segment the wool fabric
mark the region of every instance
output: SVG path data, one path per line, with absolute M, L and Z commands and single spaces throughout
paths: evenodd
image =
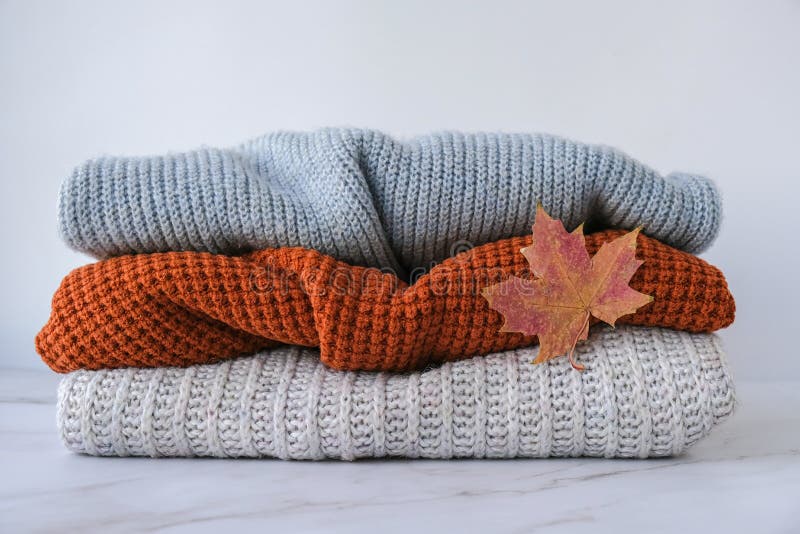
M 398 374 L 335 371 L 323 366 L 315 350 L 287 347 L 220 363 L 183 368 L 129 369 L 73 372 L 62 379 L 58 397 L 58 426 L 63 443 L 72 451 L 101 456 L 153 456 L 274 457 L 286 459 L 352 459 L 389 456 L 419 458 L 492 458 L 570 456 L 621 457 L 656 457 L 680 454 L 733 412 L 735 402 L 734 388 L 718 338 L 712 334 L 692 334 L 663 329 L 623 326 L 616 329 L 600 327 L 577 349 L 587 370 L 575 372 L 564 357 L 534 366 L 537 349 L 521 349 L 450 363 L 420 373 Z
M 414 271 L 424 271 L 462 248 L 529 233 L 538 202 L 570 229 L 587 220 L 597 229 L 644 227 L 644 232 L 676 248 L 695 253 L 707 248 L 717 235 L 721 218 L 720 198 L 711 181 L 695 175 L 675 173 L 665 177 L 615 149 L 574 142 L 549 135 L 441 133 L 400 141 L 379 132 L 354 129 L 326 129 L 309 133 L 275 132 L 230 149 L 207 148 L 155 157 L 103 157 L 85 162 L 63 183 L 59 204 L 59 233 L 71 247 L 101 258 L 128 254 L 173 251 L 200 251 L 230 253 L 293 245 L 315 250 L 351 264 L 391 269 L 407 280 Z
M 281 343 L 320 347 L 322 362 L 336 369 L 399 371 L 422 368 L 430 363 L 453 360 L 534 344 L 535 337 L 501 331 L 503 316 L 490 308 L 479 290 L 511 275 L 526 276 L 530 267 L 519 249 L 531 243 L 531 236 L 507 239 L 478 247 L 443 262 L 409 287 L 392 274 L 348 265 L 311 250 L 295 248 L 271 249 L 238 257 L 186 252 L 118 257 L 80 268 L 67 276 L 54 296 L 51 319 L 36 338 L 37 349 L 49 366 L 58 372 L 130 366 L 183 366 L 239 356 Z M 654 301 L 618 322 L 699 332 L 712 331 L 731 324 L 736 306 L 721 272 L 700 259 L 639 234 L 636 255 L 645 262 L 630 281 L 633 288 L 654 297 Z M 587 250 L 593 254 L 603 243 L 621 235 L 622 231 L 603 231 L 586 237 Z

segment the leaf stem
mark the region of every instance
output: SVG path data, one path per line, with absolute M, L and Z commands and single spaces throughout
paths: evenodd
M 574 359 L 574 352 L 579 339 L 584 330 L 588 327 L 590 316 L 590 314 L 587 310 L 585 319 L 582 328 L 578 332 L 576 336 L 571 349 L 568 355 L 569 361 L 573 368 L 578 371 L 585 371 L 585 366 L 576 362 Z

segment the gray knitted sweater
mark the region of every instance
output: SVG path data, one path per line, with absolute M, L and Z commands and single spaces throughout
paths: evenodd
M 129 369 L 73 372 L 63 379 L 59 388 L 58 421 L 61 436 L 69 450 L 96 455 L 256 457 L 264 456 L 291 459 L 355 458 L 392 456 L 438 458 L 465 457 L 538 457 L 557 456 L 652 457 L 680 454 L 733 412 L 735 392 L 718 339 L 714 334 L 691 334 L 662 329 L 625 326 L 617 328 L 595 327 L 589 341 L 578 346 L 579 357 L 587 371 L 576 373 L 564 357 L 539 365 L 530 364 L 538 349 L 523 349 L 451 363 L 421 373 L 389 374 L 332 371 L 320 363 L 318 353 L 308 349 L 284 348 L 220 363 L 186 368 Z
M 697 253 L 710 245 L 720 226 L 720 201 L 712 183 L 698 176 L 677 173 L 664 177 L 622 153 L 606 147 L 586 145 L 546 135 L 441 133 L 401 142 L 376 131 L 329 129 L 308 133 L 273 133 L 231 149 L 206 148 L 190 152 L 139 158 L 105 157 L 85 162 L 63 183 L 59 209 L 60 233 L 70 246 L 100 258 L 130 253 L 180 250 L 227 252 L 278 246 L 305 246 L 354 264 L 390 268 L 401 274 L 417 268 L 426 269 L 463 248 L 530 232 L 537 202 L 571 228 L 587 220 L 595 226 L 629 228 L 642 225 L 646 234 L 678 248 Z

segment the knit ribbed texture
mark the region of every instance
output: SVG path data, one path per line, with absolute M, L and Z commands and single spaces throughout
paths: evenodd
M 83 163 L 62 186 L 59 213 L 61 235 L 70 246 L 100 258 L 135 253 L 190 250 L 228 253 L 284 246 L 311 248 L 356 265 L 393 268 L 402 277 L 453 255 L 454 250 L 531 232 L 537 201 L 570 229 L 587 220 L 598 227 L 631 228 L 642 225 L 646 234 L 680 249 L 695 253 L 708 247 L 717 234 L 721 217 L 719 196 L 711 182 L 698 176 L 677 173 L 664 177 L 627 156 L 608 147 L 586 145 L 546 135 L 441 133 L 401 142 L 375 131 L 327 129 L 310 133 L 272 133 L 230 150 L 210 148 L 158 157 L 136 158 L 105 157 Z
M 531 235 L 483 245 L 440 264 L 409 287 L 392 275 L 375 270 L 349 266 L 312 250 L 293 248 L 273 249 L 240 257 L 188 252 L 119 257 L 80 268 L 68 275 L 54 297 L 51 319 L 36 338 L 37 349 L 51 368 L 61 372 L 110 367 L 187 365 L 234 357 L 281 343 L 320 347 L 323 363 L 340 370 L 412 370 L 434 362 L 453 360 L 534 344 L 535 338 L 500 331 L 504 317 L 490 308 L 480 289 L 513 275 L 529 276 L 529 265 L 519 249 L 531 243 Z M 721 272 L 700 259 L 639 234 L 636 255 L 645 262 L 631 280 L 631 287 L 654 297 L 654 301 L 618 322 L 665 327 L 696 332 L 713 331 L 733 322 L 735 305 Z M 621 231 L 605 231 L 586 237 L 587 249 L 593 254 L 602 244 L 621 235 Z
M 734 389 L 717 336 L 710 334 L 691 334 L 659 329 L 627 326 L 614 329 L 600 327 L 577 349 L 587 371 L 578 374 L 563 357 L 538 366 L 530 363 L 537 349 L 524 349 L 464 360 L 420 373 L 398 374 L 332 371 L 319 362 L 319 354 L 310 349 L 283 348 L 222 363 L 181 368 L 80 371 L 65 376 L 59 388 L 58 424 L 63 441 L 71 451 L 104 456 L 155 456 L 275 457 L 287 459 L 347 459 L 392 456 L 433 458 L 586 456 L 607 457 L 653 457 L 680 454 L 733 412 Z

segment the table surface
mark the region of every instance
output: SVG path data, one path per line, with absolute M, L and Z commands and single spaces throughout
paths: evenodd
M 800 532 L 800 383 L 746 383 L 738 385 L 739 406 L 736 415 L 682 457 L 654 460 L 542 459 L 534 460 L 401 460 L 345 462 L 287 462 L 276 460 L 97 458 L 70 454 L 60 443 L 55 430 L 55 394 L 58 377 L 50 372 L 0 369 L 0 532 L 105 532 L 155 531 L 174 532 L 246 532 L 269 529 L 274 532 L 451 532 L 615 532 L 726 532 Z

